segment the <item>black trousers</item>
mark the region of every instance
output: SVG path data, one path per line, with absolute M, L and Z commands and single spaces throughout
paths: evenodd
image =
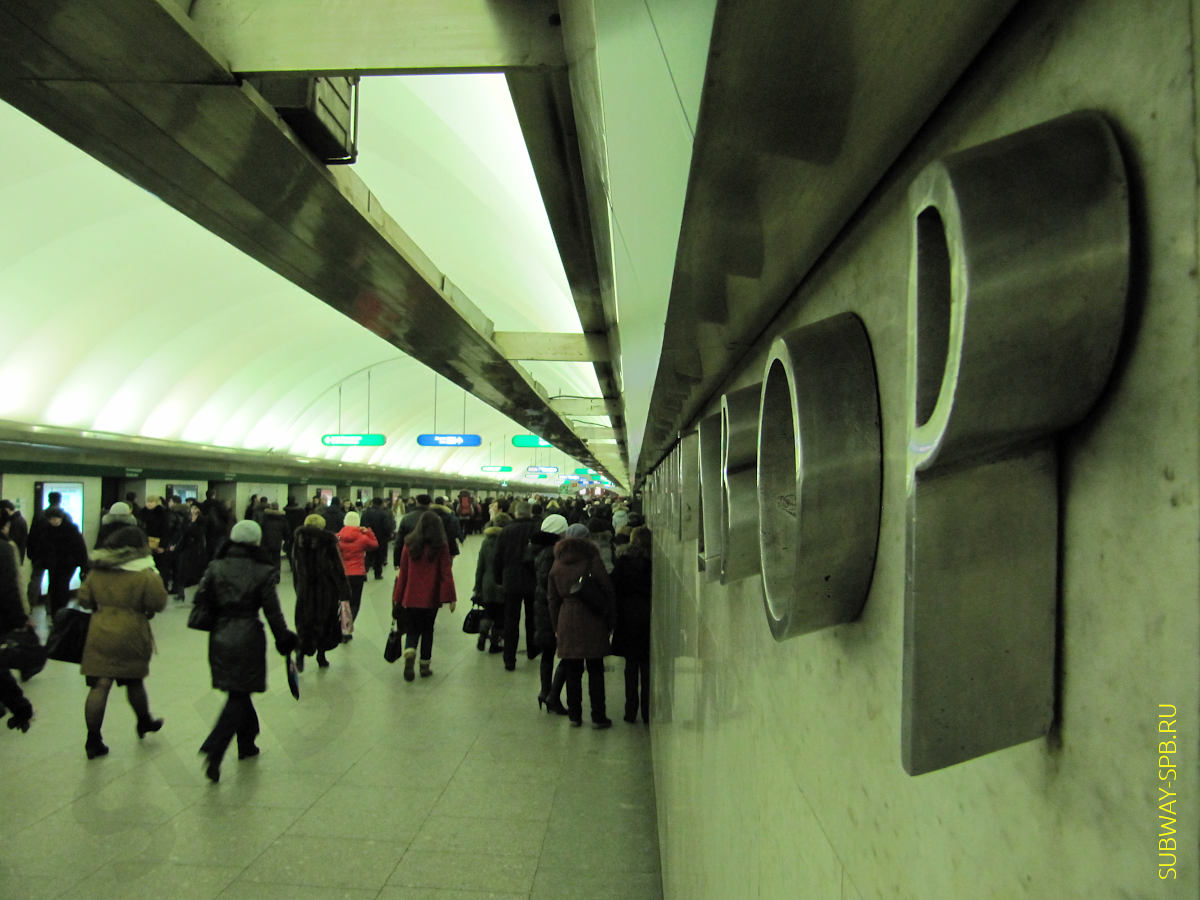
M 519 636 L 522 607 L 525 615 L 525 629 L 527 653 L 531 659 L 536 655 L 536 647 L 533 637 L 533 596 L 531 591 L 527 593 L 505 593 L 505 613 L 503 637 L 503 658 L 506 664 L 511 663 L 515 665 Z
M 70 600 L 70 583 L 77 567 L 59 567 L 48 569 L 49 574 L 47 604 L 47 616 L 52 617 L 55 612 L 67 606 Z
M 366 579 L 366 575 L 348 575 L 347 579 L 350 589 L 350 595 L 349 600 L 351 611 L 352 619 L 356 620 L 360 609 L 363 590 Z
M 219 716 L 215 725 L 201 747 L 201 751 L 219 762 L 223 756 L 230 742 L 236 734 L 240 756 L 252 749 L 259 731 L 259 722 L 250 693 L 229 691 L 226 703 Z
M 386 564 L 387 552 L 387 544 L 384 542 L 380 542 L 380 546 L 375 549 L 366 551 L 365 559 L 366 567 L 373 571 L 376 580 L 382 580 L 382 567 Z
M 650 668 L 648 659 L 639 659 L 627 657 L 624 670 L 625 684 L 625 716 L 626 720 L 632 720 L 640 710 L 643 720 L 648 722 L 649 716 L 649 680 Z
M 588 677 L 588 691 L 592 722 L 598 722 L 607 719 L 604 677 L 604 661 L 602 657 L 585 659 L 563 659 L 561 665 L 565 678 L 568 715 L 572 721 L 582 721 L 582 676 L 586 667 Z
M 419 659 L 428 662 L 431 658 L 435 622 L 438 610 L 434 608 L 414 608 L 405 608 L 404 614 L 405 630 L 406 634 L 405 643 L 405 649 L 420 646 Z

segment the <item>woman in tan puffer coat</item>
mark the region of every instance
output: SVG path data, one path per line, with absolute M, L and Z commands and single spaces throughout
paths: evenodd
M 85 704 L 85 718 L 88 734 L 85 750 L 89 759 L 108 754 L 108 747 L 102 742 L 101 731 L 109 692 L 114 682 L 126 688 L 128 700 L 137 717 L 137 732 L 139 739 L 162 728 L 163 720 L 152 718 L 144 683 L 154 645 L 148 618 L 166 607 L 167 594 L 144 535 L 137 527 L 123 527 L 108 536 L 103 547 L 93 553 L 90 570 L 78 593 L 79 605 L 96 610 L 91 619 L 81 662 L 81 670 L 90 689 Z

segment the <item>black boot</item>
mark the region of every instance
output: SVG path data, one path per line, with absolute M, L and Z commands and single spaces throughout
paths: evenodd
M 100 732 L 95 732 L 89 731 L 85 746 L 85 750 L 88 760 L 105 755 L 109 752 L 109 748 L 103 743 Z

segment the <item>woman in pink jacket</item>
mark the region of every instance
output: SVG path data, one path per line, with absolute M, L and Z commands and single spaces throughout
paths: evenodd
M 356 619 L 360 609 L 363 587 L 366 581 L 366 571 L 365 556 L 368 550 L 378 549 L 378 541 L 372 529 L 360 527 L 360 515 L 356 512 L 348 512 L 345 517 L 342 529 L 338 533 L 338 545 L 350 590 L 350 603 L 352 619 Z M 343 640 L 348 640 L 351 636 L 347 635 Z
M 415 528 L 404 540 L 393 597 L 393 616 L 405 624 L 404 677 L 406 681 L 414 680 L 413 666 L 418 642 L 420 646 L 420 675 L 425 678 L 432 674 L 430 667 L 434 624 L 439 607 L 447 603 L 452 613 L 456 606 L 456 595 L 449 548 L 444 526 L 438 514 L 427 510 L 419 519 Z

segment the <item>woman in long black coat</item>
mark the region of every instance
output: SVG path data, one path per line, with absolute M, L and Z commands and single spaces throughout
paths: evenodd
M 250 694 L 265 691 L 267 686 L 265 633 L 258 614 L 261 609 L 273 634 L 277 651 L 285 656 L 296 646 L 296 635 L 288 630 L 276 593 L 273 569 L 260 555 L 261 528 L 250 519 L 235 524 L 230 536 L 206 570 L 194 601 L 196 605 L 209 607 L 216 618 L 210 634 L 208 652 L 213 687 L 228 693 L 228 699 L 213 729 L 199 750 L 206 756 L 206 776 L 214 782 L 219 781 L 221 760 L 233 736 L 237 736 L 239 760 L 254 756 L 260 751 L 254 742 L 260 727 Z
M 297 657 L 298 668 L 303 668 L 303 657 L 315 654 L 320 668 L 328 666 L 326 652 L 340 645 L 342 638 L 339 615 L 342 602 L 350 600 L 350 588 L 342 561 L 337 533 L 326 530 L 323 516 L 314 514 L 307 517 L 303 525 L 294 532 L 291 561 L 296 600 L 294 622 L 298 636 Z
M 652 584 L 652 546 L 650 530 L 644 526 L 633 529 L 627 549 L 616 558 L 612 578 L 616 599 L 617 615 L 612 644 L 612 654 L 625 657 L 625 704 L 624 721 L 634 723 L 640 710 L 644 724 L 649 722 L 649 673 Z
M 0 507 L 0 636 L 20 629 L 32 629 L 32 624 L 22 599 L 19 575 L 18 553 L 14 544 L 8 540 L 12 513 L 7 507 Z M 0 668 L 0 718 L 9 712 L 8 727 L 24 732 L 28 731 L 33 714 L 33 708 L 8 668 Z

